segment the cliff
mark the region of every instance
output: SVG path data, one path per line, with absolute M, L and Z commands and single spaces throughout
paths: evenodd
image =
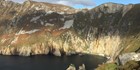
M 130 52 L 134 52 L 138 49 L 140 48 L 140 25 L 139 27 L 140 19 L 140 4 L 135 4 L 125 5 L 113 3 L 109 3 L 103 4 L 94 8 L 90 10 L 78 10 L 71 7 L 65 6 L 64 5 L 45 3 L 41 2 L 27 1 L 22 4 L 15 3 L 11 1 L 0 0 L 0 16 L 1 14 L 0 21 L 0 53 L 4 55 L 18 55 L 27 56 L 41 54 L 45 54 L 52 53 L 57 56 L 61 56 L 62 52 L 63 53 L 67 55 L 78 53 L 94 54 L 99 55 L 104 55 L 111 58 L 110 60 L 115 60 L 118 55 L 122 53 Z

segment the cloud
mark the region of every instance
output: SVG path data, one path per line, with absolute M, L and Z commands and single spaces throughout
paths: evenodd
M 79 5 L 88 6 L 94 6 L 96 4 L 92 1 L 94 0 L 43 0 L 42 1 L 46 1 L 52 3 L 62 4 L 71 6 L 79 4 Z M 37 1 L 41 1 L 41 0 L 34 0 Z
M 22 3 L 26 0 L 10 0 L 12 1 L 20 3 Z
M 71 6 L 77 5 L 90 6 L 95 6 L 95 4 L 93 0 L 33 0 L 33 1 L 46 2 L 58 4 L 61 4 Z M 21 2 L 19 3 L 26 1 L 24 0 L 14 0 L 12 1 Z

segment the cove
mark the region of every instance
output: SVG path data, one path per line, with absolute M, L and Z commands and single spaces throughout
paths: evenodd
M 92 70 L 96 68 L 96 66 L 97 68 L 99 64 L 101 64 L 107 60 L 105 57 L 103 57 L 95 55 L 94 56 L 92 55 L 85 55 L 79 56 L 81 55 L 64 56 L 58 57 L 51 55 L 40 55 L 27 57 L 17 56 L 6 56 L 0 55 L 0 70 L 66 70 L 68 68 L 70 64 L 74 64 L 76 66 L 77 70 L 79 66 L 83 64 L 85 64 L 86 69 L 88 70 Z

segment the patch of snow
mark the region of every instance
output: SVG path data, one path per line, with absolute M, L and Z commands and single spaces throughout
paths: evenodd
M 73 26 L 73 24 L 74 20 L 69 20 L 65 22 L 63 27 L 62 27 L 58 30 L 69 28 Z
M 17 33 L 14 35 L 26 34 L 31 34 L 36 32 L 40 30 L 39 29 L 35 29 L 33 30 L 28 31 L 22 30 L 21 30 Z
M 45 26 L 54 26 L 54 24 L 46 23 Z
M 41 16 L 38 16 L 33 18 L 29 21 L 32 22 L 38 20 L 40 17 Z

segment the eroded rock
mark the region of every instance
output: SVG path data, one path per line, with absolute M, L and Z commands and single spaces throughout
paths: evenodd
M 61 56 L 61 53 L 59 49 L 55 49 L 53 53 L 55 56 Z
M 65 70 L 76 70 L 76 67 L 72 64 Z
M 83 63 L 81 66 L 80 65 L 78 70 L 86 70 L 85 65 Z
M 140 61 L 140 53 L 136 53 L 132 52 L 133 53 L 126 53 L 119 56 L 119 60 L 122 65 L 123 65 L 127 62 L 132 60 L 136 61 Z

